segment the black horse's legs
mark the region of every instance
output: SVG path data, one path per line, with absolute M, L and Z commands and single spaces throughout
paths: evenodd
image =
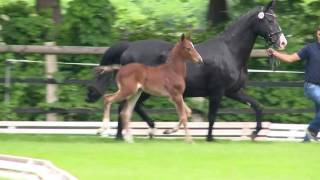
M 154 128 L 155 126 L 154 122 L 151 119 L 142 108 L 141 106 L 145 100 L 146 101 L 150 96 L 151 95 L 144 93 L 142 93 L 142 94 L 137 102 L 137 103 L 134 109 L 143 120 L 144 121 L 147 123 L 150 128 Z
M 143 104 L 143 102 L 147 100 L 150 96 L 149 94 L 143 93 L 142 94 L 139 99 L 134 109 L 134 110 L 143 120 L 144 121 L 147 123 L 150 128 L 149 137 L 152 138 L 153 138 L 153 137 L 155 133 L 155 124 L 153 120 L 149 117 L 143 109 L 141 105 Z
M 246 94 L 243 90 L 244 89 L 240 89 L 240 90 L 234 93 L 228 94 L 225 95 L 230 98 L 245 104 L 247 104 L 255 111 L 256 119 L 256 130 L 252 133 L 251 138 L 253 140 L 256 138 L 259 132 L 262 128 L 261 120 L 262 118 L 262 111 L 263 109 L 258 101 Z
M 123 102 L 122 101 L 119 105 L 118 110 L 118 123 L 117 130 L 116 139 L 121 140 L 123 140 L 122 129 L 123 131 L 123 125 L 122 120 L 120 115 L 119 115 L 123 108 L 125 103 Z
M 213 127 L 216 117 L 218 109 L 219 108 L 222 97 L 222 94 L 218 96 L 215 94 L 214 96 L 210 96 L 209 99 L 209 106 L 208 119 L 209 123 L 207 139 L 205 140 L 209 141 L 213 141 L 213 137 L 212 133 Z

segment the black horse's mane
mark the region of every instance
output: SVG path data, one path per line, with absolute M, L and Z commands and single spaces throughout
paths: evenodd
M 255 14 L 257 14 L 257 12 L 262 10 L 264 8 L 261 6 L 259 6 L 255 8 L 250 10 L 245 14 L 241 16 L 240 16 L 236 19 L 229 25 L 224 29 L 223 33 L 228 33 L 234 29 L 234 27 L 237 27 L 243 23 L 242 19 L 248 19 L 254 15 Z

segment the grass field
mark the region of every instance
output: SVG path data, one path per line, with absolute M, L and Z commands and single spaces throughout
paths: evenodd
M 319 153 L 320 144 L 315 143 L 281 142 L 248 142 L 244 141 L 238 142 L 217 140 L 217 142 L 208 143 L 203 140 L 198 140 L 193 144 L 188 144 L 180 140 L 158 140 L 136 139 L 136 143 L 132 144 L 128 144 L 110 139 L 105 139 L 93 136 L 73 136 L 51 135 L 8 135 L 0 134 L 0 154 L 7 154 L 39 158 L 51 160 L 56 165 L 68 171 L 82 180 L 118 179 L 145 180 L 168 180 L 172 179 L 193 180 L 220 179 L 264 179 L 268 180 L 273 179 L 303 180 L 310 179 L 319 179 L 320 158 Z

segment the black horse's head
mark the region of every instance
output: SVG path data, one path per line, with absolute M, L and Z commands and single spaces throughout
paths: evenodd
M 101 93 L 92 85 L 88 85 L 87 88 L 87 96 L 85 100 L 86 100 L 86 102 L 92 103 L 97 101 L 102 95 L 102 93 Z
M 96 74 L 94 80 L 94 81 L 89 84 L 88 83 L 87 89 L 87 93 L 86 102 L 92 103 L 97 101 L 104 93 L 106 89 L 106 86 L 110 81 L 112 77 L 112 74 L 108 73 L 104 74 L 106 75 L 102 75 Z
M 281 28 L 278 23 L 277 20 L 276 16 L 274 12 L 275 4 L 275 0 L 272 0 L 269 4 L 259 10 L 256 15 L 256 19 L 257 23 L 255 23 L 255 27 L 254 28 L 257 34 L 261 36 L 265 39 L 269 46 L 272 45 L 277 48 L 281 49 L 285 48 L 287 44 L 287 40 L 282 32 Z

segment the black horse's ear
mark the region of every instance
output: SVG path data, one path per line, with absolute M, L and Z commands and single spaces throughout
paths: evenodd
M 266 12 L 271 9 L 273 10 L 275 6 L 275 0 L 273 0 L 267 4 L 264 9 L 264 12 Z
M 185 35 L 184 32 L 181 36 L 181 42 L 185 40 Z

